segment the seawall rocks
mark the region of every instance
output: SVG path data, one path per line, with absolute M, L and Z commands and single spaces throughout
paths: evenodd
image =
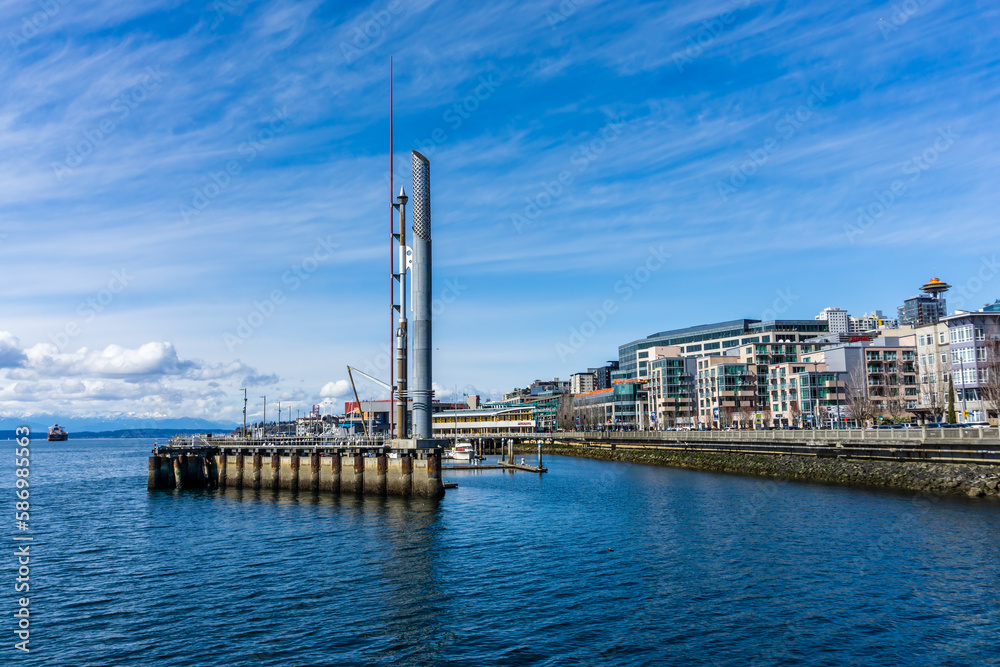
M 557 445 L 544 445 L 543 454 L 551 454 L 730 473 L 829 483 L 870 486 L 940 494 L 959 494 L 971 497 L 991 497 L 1000 500 L 1000 467 L 965 464 L 877 461 L 842 458 L 818 458 L 807 456 L 680 452 L 627 449 L 619 444 L 614 451 L 604 448 Z M 522 449 L 526 452 L 534 451 L 531 447 Z

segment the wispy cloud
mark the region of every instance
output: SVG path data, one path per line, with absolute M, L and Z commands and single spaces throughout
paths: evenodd
M 0 2 L 0 182 L 0 249 L 8 276 L 4 303 L 11 335 L 32 345 L 0 340 L 0 362 L 9 363 L 2 405 L 49 400 L 67 409 L 92 402 L 167 405 L 170 412 L 228 410 L 233 384 L 262 384 L 308 403 L 340 380 L 345 363 L 377 356 L 389 334 L 384 261 L 388 243 L 388 57 L 395 57 L 397 179 L 407 185 L 407 153 L 439 128 L 447 132 L 432 156 L 435 262 L 441 277 L 460 276 L 470 286 L 440 324 L 461 329 L 434 358 L 441 386 L 509 386 L 527 379 L 579 370 L 533 348 L 539 328 L 554 339 L 579 322 L 580 307 L 633 267 L 649 244 L 666 244 L 674 259 L 663 280 L 682 289 L 650 286 L 592 340 L 596 363 L 614 355 L 615 344 L 666 328 L 760 313 L 778 285 L 804 285 L 792 316 L 810 317 L 829 302 L 889 310 L 931 271 L 958 273 L 982 245 L 998 241 L 996 173 L 1000 146 L 994 127 L 1000 101 L 995 6 L 929 0 L 887 36 L 878 23 L 893 10 L 891 2 L 782 4 L 729 0 L 682 5 L 580 2 L 559 22 L 546 19 L 551 4 L 402 0 L 386 22 L 386 1 L 351 7 L 323 2 L 245 1 L 221 16 L 210 4 L 169 0 L 139 5 L 67 2 L 25 43 L 10 47 L 28 11 L 23 3 Z M 322 236 L 334 234 L 341 246 L 238 351 L 247 368 L 238 368 L 221 340 Z M 852 244 L 842 231 L 914 154 L 944 126 L 958 127 L 962 137 L 904 197 Z M 811 86 L 825 86 L 832 95 L 733 195 L 722 201 L 715 185 L 776 133 L 776 122 L 803 103 Z M 77 317 L 76 308 L 122 266 L 136 275 L 128 290 L 66 347 L 49 355 L 42 346 Z M 291 121 L 195 216 L 185 222 L 178 213 L 270 122 L 276 109 L 287 109 Z M 573 179 L 520 234 L 510 224 L 565 169 Z M 484 75 L 503 82 L 454 128 L 446 114 L 475 90 Z M 373 20 L 379 27 L 362 56 L 347 61 L 341 49 Z M 612 120 L 623 131 L 592 160 L 580 154 Z M 884 266 L 886 253 L 908 261 L 874 285 L 860 267 Z M 672 57 L 693 44 L 698 55 L 679 69 Z M 55 169 L 81 150 L 89 153 L 66 173 Z M 819 265 L 842 273 L 811 281 Z M 113 377 L 112 369 L 143 369 L 150 373 Z M 528 313 L 531 324 L 508 326 L 507 320 Z M 483 339 L 493 343 L 476 363 Z M 767 284 L 757 292 L 733 285 Z

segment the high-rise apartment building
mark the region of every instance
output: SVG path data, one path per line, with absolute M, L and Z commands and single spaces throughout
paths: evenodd
M 838 307 L 828 307 L 823 309 L 814 319 L 827 321 L 829 326 L 828 331 L 832 333 L 848 333 L 850 318 L 848 311 Z

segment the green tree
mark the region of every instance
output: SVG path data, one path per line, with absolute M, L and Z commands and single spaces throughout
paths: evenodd
M 947 423 L 952 424 L 957 423 L 957 417 L 955 409 L 953 379 L 949 376 L 948 394 Z

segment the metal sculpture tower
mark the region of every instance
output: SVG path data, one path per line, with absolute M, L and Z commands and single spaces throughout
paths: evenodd
M 431 297 L 432 283 L 430 187 L 430 167 L 428 159 L 417 151 L 412 151 L 412 179 L 413 271 L 412 281 L 413 325 L 412 349 L 413 365 L 413 383 L 409 395 L 412 399 L 413 438 L 428 439 L 432 437 L 431 413 L 432 409 L 432 310 Z

